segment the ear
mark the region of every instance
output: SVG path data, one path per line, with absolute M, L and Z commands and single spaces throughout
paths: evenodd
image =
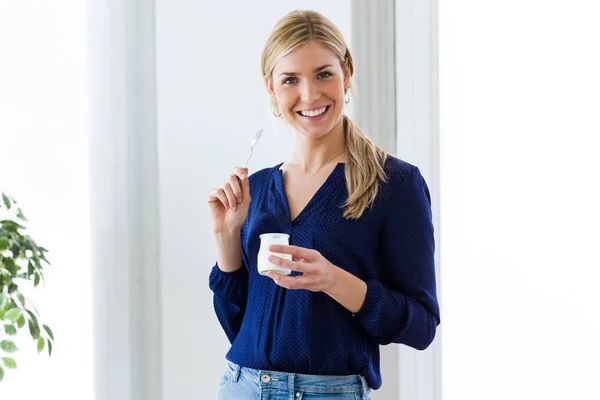
M 267 89 L 272 99 L 274 99 L 275 95 L 273 87 L 273 83 L 271 79 L 267 76 L 264 76 L 264 82 Z
M 351 80 L 351 75 L 350 71 L 348 67 L 345 67 L 344 70 L 344 85 L 345 91 L 349 89 Z

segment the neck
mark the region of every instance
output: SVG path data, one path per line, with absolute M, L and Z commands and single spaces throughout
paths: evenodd
M 304 171 L 311 170 L 311 171 L 320 169 L 324 166 L 336 162 L 345 161 L 345 138 L 343 130 L 343 117 L 340 120 L 329 133 L 322 137 L 314 139 L 301 134 L 297 134 L 296 144 L 291 162 L 300 165 Z

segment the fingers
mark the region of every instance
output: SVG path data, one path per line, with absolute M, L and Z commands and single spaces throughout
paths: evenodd
M 208 203 L 212 202 L 219 201 L 226 207 L 224 208 L 230 208 L 228 199 L 224 191 L 220 188 L 215 188 L 217 189 L 213 189 L 209 192 L 208 199 Z
M 296 246 L 284 245 L 271 245 L 269 248 L 270 251 L 276 253 L 288 254 L 292 255 L 293 259 L 303 259 L 308 262 L 312 261 L 316 261 L 319 257 L 320 253 L 315 250 L 311 249 L 304 248 Z
M 241 185 L 243 201 L 250 201 L 250 191 L 249 180 L 247 176 L 247 175 L 240 181 Z
M 228 180 L 235 196 L 238 204 L 245 201 L 249 201 L 250 197 L 249 183 L 248 178 L 248 169 L 236 167 L 231 175 Z
M 281 275 L 277 273 L 271 271 L 266 274 L 270 278 L 279 286 L 283 287 L 287 289 L 309 289 L 314 283 L 314 279 L 309 277 L 301 276 L 296 276 L 294 277 Z
M 300 272 L 305 273 L 310 273 L 314 269 L 310 265 L 303 262 L 287 260 L 277 256 L 273 255 L 269 257 L 269 262 L 281 267 Z
M 239 181 L 240 179 L 237 175 L 233 174 L 231 174 L 226 183 L 227 184 L 229 185 L 236 199 L 238 204 L 242 202 L 243 200 L 243 194 L 241 186 Z
M 248 168 L 246 168 L 236 167 L 235 169 L 234 167 L 233 174 L 235 175 L 241 180 L 247 178 L 248 174 Z
M 238 203 L 236 197 L 233 192 L 232 188 L 229 182 L 225 182 L 221 187 L 221 188 L 224 192 L 227 198 L 229 207 L 227 207 L 233 210 L 234 211 L 238 210 L 237 209 L 237 205 Z
M 236 167 L 233 172 L 221 186 L 210 191 L 208 197 L 208 203 L 212 202 L 219 201 L 223 204 L 225 208 L 236 211 L 238 207 L 237 205 L 250 200 L 250 192 L 248 178 L 248 169 Z

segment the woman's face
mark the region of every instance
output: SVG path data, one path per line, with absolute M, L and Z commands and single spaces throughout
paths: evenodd
M 342 117 L 344 109 L 345 90 L 348 86 L 350 78 L 342 68 L 338 59 L 333 52 L 319 43 L 313 41 L 302 46 L 282 58 L 275 66 L 271 79 L 266 78 L 265 81 L 274 102 L 284 118 L 297 132 L 312 138 L 319 138 L 329 133 Z

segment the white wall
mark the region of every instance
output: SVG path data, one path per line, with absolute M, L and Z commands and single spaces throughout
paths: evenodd
M 442 310 L 444 328 L 443 365 L 443 396 L 444 400 L 507 399 L 600 399 L 600 319 L 600 257 L 598 251 L 600 236 L 599 140 L 600 136 L 600 55 L 598 48 L 600 7 L 597 2 L 487 1 L 456 1 L 440 3 L 441 132 Z
M 443 246 L 440 235 L 443 228 L 440 223 L 439 158 L 438 58 L 438 1 L 406 0 L 395 0 L 395 35 L 396 123 L 397 129 L 396 152 L 398 157 L 418 166 L 429 187 L 436 247 L 435 257 L 436 273 L 436 284 L 438 299 L 441 303 L 440 293 L 444 290 L 440 283 L 440 271 L 443 267 L 440 250 Z M 399 346 L 398 394 L 400 399 L 421 400 L 441 400 L 441 351 L 444 325 L 446 317 L 442 311 L 440 325 L 437 329 L 435 339 L 425 351 L 418 351 L 407 346 Z
M 30 292 L 43 321 L 53 329 L 56 341 L 51 359 L 46 352 L 38 356 L 27 329 L 17 342 L 21 350 L 14 354 L 19 369 L 5 371 L 4 383 L 0 383 L 0 399 L 55 399 L 64 398 L 93 399 L 92 366 L 89 225 L 87 122 L 87 92 L 85 26 L 85 2 L 74 0 L 59 0 L 51 3 L 32 1 L 0 1 L 0 190 L 14 196 L 20 203 L 29 221 L 26 225 L 32 237 L 49 251 L 48 257 L 52 265 L 45 272 L 46 284 Z
M 202 2 L 175 0 L 159 0 L 156 7 L 158 120 L 160 179 L 163 323 L 164 398 L 191 399 L 203 393 L 213 394 L 225 365 L 225 357 L 229 344 L 216 319 L 212 306 L 212 295 L 208 287 L 208 274 L 215 261 L 216 254 L 206 211 L 206 195 L 209 189 L 222 183 L 233 167 L 244 163 L 248 154 L 250 137 L 261 127 L 266 131 L 255 150 L 250 166 L 251 171 L 274 165 L 287 157 L 293 146 L 294 136 L 281 125 L 272 125 L 260 70 L 260 55 L 268 34 L 277 20 L 289 11 L 298 8 L 312 8 L 325 14 L 337 24 L 349 40 L 350 30 L 350 2 L 321 1 Z

